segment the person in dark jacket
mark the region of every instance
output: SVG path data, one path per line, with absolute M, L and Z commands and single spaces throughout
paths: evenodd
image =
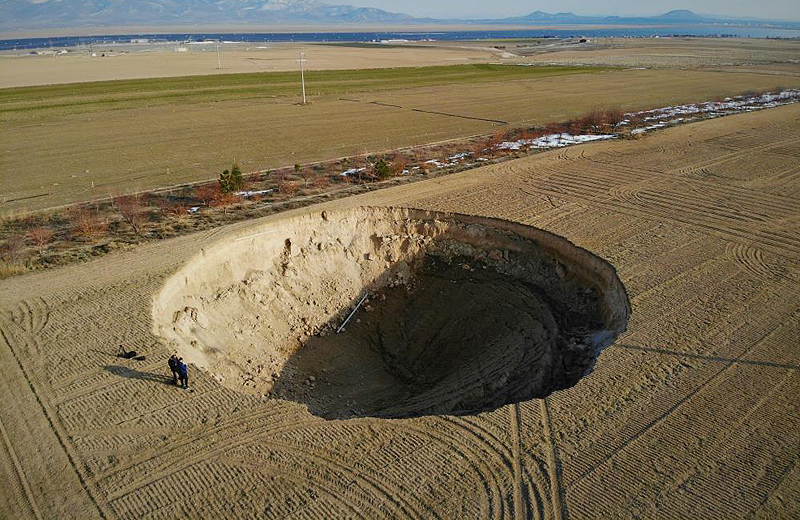
M 176 385 L 178 384 L 178 359 L 175 352 L 169 359 L 168 364 L 172 374 L 173 379 L 172 383 Z
M 177 366 L 179 379 L 183 388 L 188 388 L 188 366 L 184 363 L 182 358 L 179 358 Z

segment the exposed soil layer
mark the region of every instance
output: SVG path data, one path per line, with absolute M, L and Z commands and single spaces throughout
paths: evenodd
M 365 208 L 343 213 L 317 215 L 282 221 L 254 235 L 224 240 L 206 250 L 168 282 L 153 307 L 157 332 L 174 342 L 185 358 L 208 370 L 224 385 L 244 392 L 265 394 L 306 404 L 313 413 L 329 419 L 364 415 L 398 417 L 443 413 L 473 413 L 544 395 L 575 384 L 592 365 L 597 355 L 625 328 L 630 310 L 624 290 L 610 265 L 561 238 L 533 228 L 490 219 L 399 209 Z M 346 329 L 338 331 L 354 310 Z

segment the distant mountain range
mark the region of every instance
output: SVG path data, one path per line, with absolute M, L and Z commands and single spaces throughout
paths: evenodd
M 194 24 L 270 24 L 293 23 L 336 24 L 434 24 L 438 23 L 508 25 L 577 24 L 670 24 L 707 23 L 727 20 L 722 17 L 702 16 L 687 10 L 675 10 L 656 17 L 592 17 L 576 15 L 570 12 L 553 14 L 537 11 L 525 16 L 497 19 L 475 20 L 416 18 L 405 14 L 388 12 L 381 9 L 328 4 L 315 0 L 0 0 L 0 30 L 83 27 L 183 25 Z
M 484 23 L 535 23 L 548 22 L 562 24 L 628 24 L 632 25 L 651 24 L 665 25 L 670 24 L 686 24 L 709 23 L 727 21 L 727 18 L 713 15 L 700 15 L 688 10 L 673 10 L 664 14 L 650 17 L 591 16 L 585 16 L 577 15 L 571 12 L 564 12 L 552 14 L 540 11 L 536 11 L 526 16 L 487 20 L 480 21 Z

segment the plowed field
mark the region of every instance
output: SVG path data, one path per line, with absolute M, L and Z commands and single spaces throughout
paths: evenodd
M 341 518 L 796 518 L 800 513 L 800 377 L 800 175 L 800 106 L 795 105 L 676 127 L 635 141 L 605 142 L 559 150 L 428 181 L 370 193 L 251 222 L 155 243 L 85 264 L 0 281 L 0 490 L 0 516 L 11 518 L 243 518 L 262 517 Z M 571 388 L 478 414 L 436 415 L 390 420 L 372 417 L 325 421 L 297 402 L 237 392 L 191 365 L 189 391 L 167 384 L 167 347 L 153 332 L 152 301 L 167 279 L 212 243 L 249 236 L 287 216 L 367 205 L 401 206 L 495 217 L 538 227 L 564 237 L 613 264 L 633 306 L 626 332 L 601 354 L 593 371 Z M 114 356 L 120 344 L 147 357 L 143 362 Z

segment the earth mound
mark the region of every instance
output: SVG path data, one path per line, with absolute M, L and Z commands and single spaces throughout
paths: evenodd
M 211 245 L 170 278 L 153 302 L 154 331 L 174 345 L 184 358 L 210 372 L 223 385 L 242 392 L 262 394 L 305 404 L 313 414 L 330 419 L 364 416 L 400 418 L 434 414 L 464 414 L 490 410 L 506 404 L 544 396 L 573 385 L 590 370 L 600 352 L 625 330 L 631 308 L 624 288 L 610 264 L 556 235 L 527 226 L 489 218 L 394 208 L 361 208 L 348 211 L 317 213 L 271 223 Z

